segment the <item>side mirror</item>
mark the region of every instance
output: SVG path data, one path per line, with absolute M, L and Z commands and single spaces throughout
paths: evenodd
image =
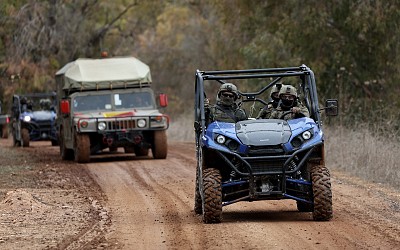
M 61 100 L 60 111 L 61 109 L 61 114 L 64 115 L 69 115 L 70 113 L 70 105 L 68 100 Z
M 159 105 L 162 107 L 167 107 L 168 105 L 168 99 L 166 94 L 161 93 L 160 95 L 159 93 Z
M 337 116 L 338 114 L 338 101 L 335 99 L 327 99 L 325 103 L 325 108 L 324 108 L 326 116 Z

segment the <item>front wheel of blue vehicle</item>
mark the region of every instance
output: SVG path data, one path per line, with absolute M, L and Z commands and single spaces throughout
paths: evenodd
M 329 170 L 324 166 L 320 165 L 316 165 L 311 168 L 311 173 L 313 194 L 314 204 L 313 215 L 313 219 L 317 221 L 327 221 L 331 219 L 333 215 L 332 206 L 332 197 L 330 175 Z
M 221 175 L 219 170 L 214 168 L 203 169 L 203 194 L 202 199 L 203 221 L 205 223 L 220 223 L 222 214 L 222 194 L 221 179 Z

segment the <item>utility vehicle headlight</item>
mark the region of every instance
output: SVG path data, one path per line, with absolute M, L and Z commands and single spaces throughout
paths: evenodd
M 143 119 L 139 119 L 137 122 L 137 126 L 140 128 L 142 128 L 146 126 L 146 120 Z
M 26 122 L 30 122 L 31 121 L 31 117 L 29 116 L 24 116 L 23 120 Z
M 305 140 L 309 140 L 310 139 L 312 135 L 310 131 L 306 131 L 302 133 L 302 138 Z
M 216 141 L 220 144 L 224 144 L 226 140 L 225 136 L 221 135 L 219 135 L 216 137 Z
M 101 130 L 105 130 L 106 128 L 106 123 L 104 122 L 99 122 L 98 125 L 98 129 Z

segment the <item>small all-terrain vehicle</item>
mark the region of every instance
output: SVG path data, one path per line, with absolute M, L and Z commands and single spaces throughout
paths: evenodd
M 297 207 L 300 212 L 312 212 L 314 220 L 324 221 L 332 219 L 332 196 L 329 170 L 325 167 L 324 148 L 324 134 L 322 130 L 321 109 L 328 115 L 337 115 L 338 111 L 337 100 L 330 99 L 326 100 L 325 107 L 319 108 L 316 84 L 313 71 L 305 65 L 297 67 L 217 71 L 203 71 L 197 70 L 195 84 L 195 132 L 197 163 L 195 197 L 194 211 L 202 216 L 204 223 L 220 223 L 222 216 L 222 207 L 241 201 L 293 199 L 297 202 Z M 221 122 L 215 121 L 208 124 L 204 104 L 210 86 L 223 84 L 228 81 L 234 83 L 238 87 L 241 97 L 240 103 L 246 111 L 245 104 L 251 104 L 253 110 L 256 103 L 262 107 L 267 106 L 268 92 L 273 86 L 280 83 L 289 84 L 296 87 L 299 95 L 299 100 L 309 109 L 310 117 L 304 117 L 288 120 L 284 119 L 285 114 L 279 119 L 258 119 L 252 118 L 234 123 Z M 251 92 L 242 92 L 239 90 L 250 88 Z
M 56 125 L 56 93 L 30 93 L 32 94 L 18 95 L 13 95 L 12 112 L 12 130 L 14 146 L 18 146 L 29 147 L 31 141 L 51 141 L 52 146 L 58 146 L 58 139 Z

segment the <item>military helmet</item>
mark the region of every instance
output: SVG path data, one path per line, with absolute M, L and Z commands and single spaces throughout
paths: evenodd
M 223 92 L 230 92 L 234 94 L 235 95 L 235 99 L 239 98 L 238 97 L 238 92 L 237 88 L 234 84 L 230 83 L 225 83 L 221 85 L 218 92 L 218 97 L 220 97 L 220 94 Z
M 270 91 L 270 96 L 273 97 L 271 96 L 275 93 L 279 93 L 280 89 L 284 86 L 286 86 L 280 83 L 276 83 L 278 84 L 273 85 Z
M 296 98 L 298 97 L 296 88 L 290 85 L 286 85 L 282 86 L 282 87 L 279 92 L 279 96 L 281 96 L 283 94 L 292 95 L 296 97 Z

